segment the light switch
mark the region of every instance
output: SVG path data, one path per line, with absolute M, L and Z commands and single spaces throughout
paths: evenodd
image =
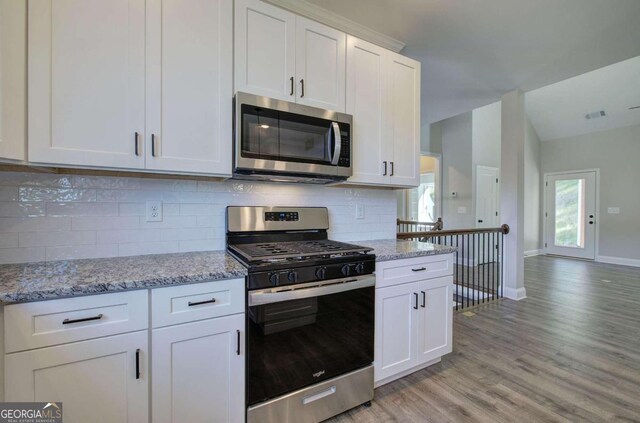
M 607 210 L 608 214 L 620 214 L 620 208 L 618 207 L 609 207 Z
M 457 208 L 457 213 L 460 214 L 466 214 L 467 212 L 467 208 L 463 206 L 461 206 Z

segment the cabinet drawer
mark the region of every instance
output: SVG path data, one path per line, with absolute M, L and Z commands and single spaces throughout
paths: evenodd
M 376 283 L 377 287 L 390 286 L 403 283 L 435 278 L 451 275 L 453 274 L 453 259 L 452 254 L 443 254 L 441 255 L 429 256 L 398 260 L 394 260 L 376 263 Z
M 24 350 L 72 342 L 144 329 L 148 329 L 148 290 L 141 290 L 115 293 L 11 305 L 5 306 L 5 352 L 9 353 Z
M 245 290 L 245 283 L 244 279 L 227 280 L 153 289 L 152 294 L 152 328 L 160 327 L 244 312 Z

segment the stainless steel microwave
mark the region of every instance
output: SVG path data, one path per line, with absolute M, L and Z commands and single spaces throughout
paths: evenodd
M 237 179 L 267 180 L 289 182 L 302 182 L 322 184 L 334 183 L 346 180 L 352 173 L 351 140 L 352 116 L 346 114 L 245 93 L 239 92 L 235 95 L 234 131 L 234 165 L 233 176 Z

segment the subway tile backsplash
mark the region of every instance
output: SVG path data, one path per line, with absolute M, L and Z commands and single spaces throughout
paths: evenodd
M 207 181 L 66 175 L 13 172 L 0 172 L 0 263 L 12 263 L 63 259 L 92 258 L 225 249 L 224 210 L 229 205 L 325 206 L 329 208 L 331 229 L 329 236 L 336 240 L 353 241 L 395 237 L 396 193 L 390 190 L 244 182 L 236 181 L 213 182 Z M 145 201 L 160 200 L 163 205 L 163 220 L 159 222 L 147 222 L 145 218 Z M 365 219 L 356 219 L 356 203 L 365 205 Z

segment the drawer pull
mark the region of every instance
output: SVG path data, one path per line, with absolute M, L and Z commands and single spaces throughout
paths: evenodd
M 415 305 L 412 307 L 416 310 L 418 310 L 418 295 L 417 293 L 413 293 L 415 302 Z
M 417 268 L 411 270 L 414 272 L 418 272 L 427 270 L 426 269 L 426 267 L 420 267 L 422 268 Z
M 209 299 L 211 300 L 207 300 L 195 302 L 188 302 L 188 306 L 196 306 L 205 304 L 214 303 L 216 302 L 216 299 L 214 298 Z
M 75 319 L 67 319 L 69 318 L 64 319 L 62 323 L 63 325 L 70 324 L 78 323 L 102 319 L 103 315 L 104 314 L 98 314 L 100 315 L 85 318 Z
M 422 300 L 421 307 L 424 308 L 426 307 L 426 293 L 425 291 L 421 291 L 422 296 Z
M 140 369 L 140 349 L 136 349 L 135 357 L 136 359 L 135 369 L 136 379 L 140 379 L 141 374 Z

